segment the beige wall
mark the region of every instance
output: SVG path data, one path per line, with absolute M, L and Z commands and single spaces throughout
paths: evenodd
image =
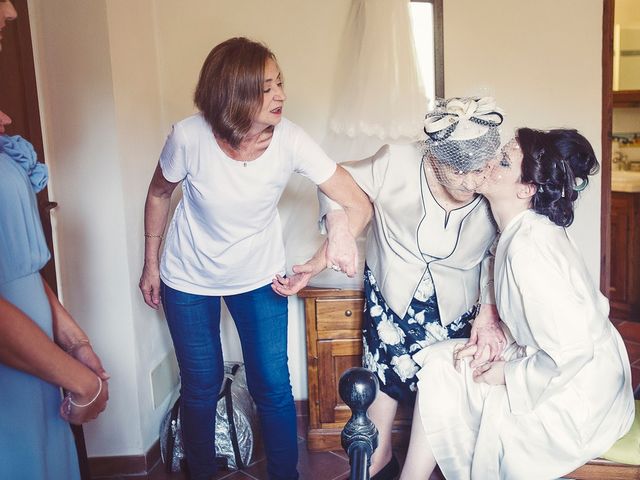
M 143 454 L 157 438 L 160 419 L 168 407 L 169 397 L 154 410 L 150 374 L 172 347 L 162 315 L 145 307 L 136 289 L 142 260 L 142 208 L 148 183 L 170 124 L 193 112 L 192 93 L 201 64 L 211 47 L 230 36 L 245 35 L 266 42 L 277 54 L 285 75 L 288 98 L 285 115 L 305 128 L 319 143 L 324 137 L 333 82 L 332 75 L 349 3 L 342 0 L 322 2 L 281 1 L 276 5 L 256 0 L 192 0 L 176 9 L 176 3 L 163 0 L 97 0 L 89 2 L 29 0 L 46 145 L 52 173 L 51 196 L 60 203 L 55 220 L 60 287 L 67 307 L 90 335 L 112 377 L 109 409 L 96 421 L 85 427 L 89 456 Z M 315 231 L 315 189 L 305 180 L 295 179 L 284 195 L 280 206 L 291 263 L 308 258 L 320 240 Z M 301 301 L 290 300 L 290 362 L 295 398 L 306 398 L 306 356 Z M 224 317 L 223 348 L 228 359 L 242 358 L 233 324 Z
M 136 289 L 142 256 L 142 207 L 147 185 L 170 124 L 193 112 L 191 97 L 200 65 L 211 47 L 232 35 L 245 35 L 264 41 L 276 52 L 285 76 L 288 97 L 285 115 L 302 126 L 320 143 L 325 138 L 335 67 L 342 30 L 350 3 L 346 0 L 281 0 L 273 3 L 256 0 L 190 0 L 177 4 L 168 0 L 93 0 L 89 2 L 29 0 L 47 154 L 52 170 L 51 195 L 60 205 L 55 218 L 60 286 L 65 304 L 88 332 L 112 376 L 110 408 L 85 430 L 90 456 L 142 454 L 154 443 L 168 400 L 154 410 L 151 395 L 150 373 L 172 348 L 162 315 L 145 307 Z M 482 87 L 494 94 L 509 114 L 506 130 L 520 124 L 542 127 L 572 125 L 584 131 L 599 151 L 600 20 L 601 1 L 457 0 L 445 4 L 446 94 L 476 93 Z M 316 245 L 314 188 L 305 181 L 295 177 L 280 202 L 289 265 L 307 258 Z M 599 182 L 595 180 L 581 205 L 574 230 L 595 277 L 599 255 Z M 290 361 L 295 398 L 306 398 L 306 362 L 301 301 L 290 300 Z M 225 318 L 223 344 L 227 358 L 241 357 L 233 326 Z
M 458 0 L 444 4 L 445 63 L 445 89 L 448 96 L 477 93 L 493 95 L 507 113 L 502 132 L 508 134 L 517 127 L 550 128 L 567 127 L 576 128 L 588 138 L 599 157 L 601 150 L 601 86 L 602 0 L 482 0 Z M 600 174 L 591 180 L 589 187 L 579 202 L 575 221 L 570 230 L 585 258 L 595 281 L 599 286 L 600 232 Z

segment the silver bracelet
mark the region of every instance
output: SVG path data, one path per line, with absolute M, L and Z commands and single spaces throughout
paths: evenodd
M 69 403 L 74 406 L 78 408 L 84 408 L 89 406 L 95 402 L 100 395 L 102 390 L 103 384 L 101 377 L 97 377 L 99 381 L 99 387 L 98 391 L 95 395 L 88 403 L 84 404 L 79 404 L 75 402 L 74 401 L 70 392 L 68 395 Z
M 160 234 L 160 235 L 145 233 L 144 232 L 144 237 L 147 238 L 158 238 L 163 239 L 164 237 L 164 235 Z

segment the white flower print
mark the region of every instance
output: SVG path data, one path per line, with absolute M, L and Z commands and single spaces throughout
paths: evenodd
M 378 303 L 378 302 L 375 291 L 372 289 L 370 294 L 370 298 L 371 302 L 377 305 Z
M 433 323 L 429 323 L 424 326 L 425 331 L 427 340 L 431 342 L 429 344 L 444 340 L 448 338 L 448 334 L 447 329 L 443 327 L 440 323 L 435 322 Z M 429 340 L 433 339 L 433 341 Z
M 391 365 L 393 365 L 393 369 L 397 374 L 400 378 L 403 383 L 408 379 L 413 377 L 419 369 L 418 365 L 414 362 L 410 355 L 405 354 L 398 356 L 394 356 L 391 360 Z
M 383 308 L 379 305 L 375 305 L 369 309 L 369 313 L 371 317 L 377 317 L 383 314 Z
M 391 345 L 395 345 L 402 342 L 405 338 L 405 334 L 403 330 L 396 324 L 392 321 L 387 318 L 385 314 L 383 314 L 381 322 L 377 325 L 377 329 L 378 335 L 381 341 L 386 344 Z
M 382 383 L 386 385 L 386 377 L 385 370 L 389 368 L 387 365 L 379 363 L 379 351 L 376 351 L 373 355 L 369 350 L 366 341 L 363 344 L 363 363 L 364 367 L 373 372 L 376 373 Z
M 419 325 L 423 325 L 425 320 L 425 311 L 423 310 L 414 315 L 415 320 Z
M 417 299 L 424 302 L 425 301 L 434 295 L 435 291 L 431 275 L 427 270 L 423 276 L 418 286 L 414 296 Z

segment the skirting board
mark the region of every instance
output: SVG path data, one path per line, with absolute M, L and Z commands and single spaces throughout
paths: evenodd
M 152 446 L 144 455 L 96 457 L 89 458 L 89 466 L 92 478 L 97 480 L 101 477 L 113 477 L 121 475 L 126 475 L 145 476 L 150 473 L 153 468 L 161 459 L 159 439 Z
M 145 455 L 94 457 L 89 458 L 89 466 L 92 479 L 99 480 L 100 477 L 113 477 L 125 475 L 140 477 L 140 480 L 146 477 L 161 459 L 159 439 L 152 446 Z M 308 415 L 308 400 L 295 400 L 296 412 L 298 416 L 304 416 Z

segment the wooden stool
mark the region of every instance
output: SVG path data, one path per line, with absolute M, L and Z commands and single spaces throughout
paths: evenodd
M 564 478 L 578 480 L 640 480 L 640 466 L 623 464 L 599 458 L 591 461 L 579 468 L 569 474 L 565 475 Z
M 579 480 L 630 480 L 635 479 L 640 480 L 640 465 L 633 465 L 605 459 L 606 458 L 598 458 L 591 461 L 567 475 L 563 478 Z M 638 400 L 638 391 L 634 392 L 635 399 L 635 416 L 634 421 L 630 430 L 625 436 L 618 440 L 610 450 L 602 455 L 605 457 L 637 463 L 640 463 L 640 400 Z

